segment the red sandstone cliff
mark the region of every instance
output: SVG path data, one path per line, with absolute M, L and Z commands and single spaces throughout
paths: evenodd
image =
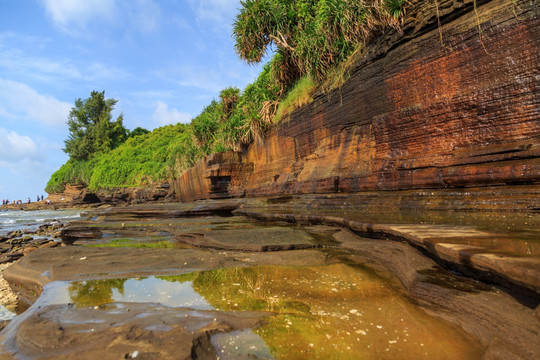
M 204 159 L 177 181 L 175 187 L 178 201 L 228 196 L 371 191 L 375 190 L 432 189 L 540 183 L 540 9 L 534 1 L 514 1 L 504 0 L 478 1 L 475 13 L 472 0 L 460 1 L 438 0 L 441 28 L 437 21 L 435 2 L 421 2 L 415 13 L 409 15 L 401 34 L 393 33 L 378 37 L 352 69 L 350 79 L 338 90 L 317 96 L 312 103 L 294 112 L 275 127 L 262 143 L 255 143 L 243 154 L 220 154 Z

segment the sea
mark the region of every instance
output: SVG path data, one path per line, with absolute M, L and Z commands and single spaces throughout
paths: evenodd
M 44 224 L 52 224 L 58 222 L 67 222 L 79 219 L 81 215 L 81 210 L 71 209 L 66 209 L 64 210 L 36 210 L 32 211 L 16 210 L 0 210 L 0 235 L 4 235 L 12 231 L 19 230 L 35 231 L 40 226 Z

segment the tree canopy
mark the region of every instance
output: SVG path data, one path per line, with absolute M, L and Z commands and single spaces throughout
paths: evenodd
M 241 9 L 236 18 L 233 29 L 236 50 L 240 57 L 250 63 L 259 63 L 272 43 L 276 47 L 281 59 L 278 69 L 281 81 L 289 84 L 297 80 L 300 76 L 309 74 L 320 80 L 324 77 L 328 70 L 345 59 L 355 50 L 357 46 L 367 40 L 382 25 L 399 26 L 398 18 L 402 15 L 405 0 L 241 0 Z
M 92 91 L 90 97 L 84 100 L 79 98 L 75 102 L 75 106 L 71 109 L 67 123 L 69 128 L 69 133 L 68 137 L 65 141 L 65 148 L 63 149 L 72 159 L 79 160 L 87 160 L 96 154 L 107 152 L 117 147 L 127 139 L 129 132 L 123 125 L 123 116 L 121 113 L 115 121 L 111 121 L 111 113 L 118 100 L 105 98 L 105 92 Z

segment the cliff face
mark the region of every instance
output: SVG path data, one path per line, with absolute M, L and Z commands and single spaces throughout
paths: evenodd
M 238 195 L 259 196 L 280 194 L 350 192 L 382 190 L 433 189 L 540 183 L 540 9 L 534 1 L 497 0 L 477 2 L 476 12 L 473 1 L 449 1 L 438 0 L 438 13 L 434 2 L 422 2 L 403 26 L 403 34 L 388 34 L 369 44 L 364 55 L 352 70 L 350 78 L 339 90 L 317 96 L 312 103 L 294 112 L 284 120 L 260 143 L 255 143 L 242 155 L 220 155 L 220 161 L 215 157 L 203 160 L 176 182 L 175 189 L 178 201 Z

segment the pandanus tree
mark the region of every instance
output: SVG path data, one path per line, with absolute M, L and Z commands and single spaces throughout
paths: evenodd
M 309 74 L 320 80 L 324 78 L 328 70 L 347 58 L 357 47 L 368 39 L 383 25 L 399 26 L 398 20 L 403 13 L 406 0 L 241 0 L 241 9 L 234 24 L 233 31 L 235 42 L 235 49 L 241 58 L 250 63 L 257 63 L 261 61 L 269 48 L 274 44 L 281 59 L 276 68 L 279 80 L 290 84 L 303 75 Z

